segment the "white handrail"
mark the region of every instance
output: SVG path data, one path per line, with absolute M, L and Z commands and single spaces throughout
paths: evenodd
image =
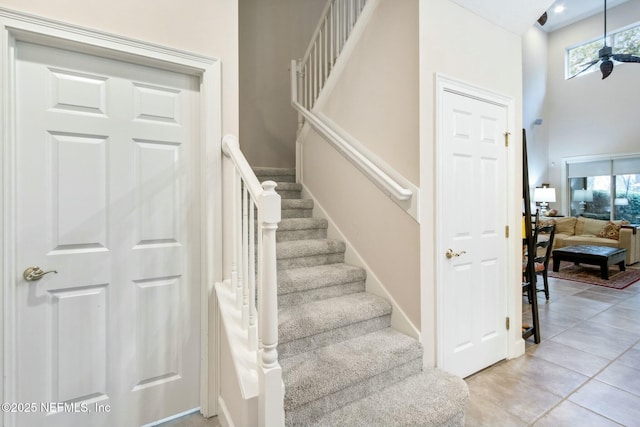
M 297 63 L 294 59 L 291 64 L 291 77 L 292 105 L 304 118 L 319 133 L 350 161 L 355 165 L 375 184 L 386 194 L 399 201 L 404 201 L 408 200 L 413 196 L 413 192 L 409 189 L 401 185 L 397 180 L 393 178 L 372 160 L 372 155 L 364 150 L 360 147 L 356 148 L 353 144 L 349 143 L 347 136 L 334 125 L 328 124 L 326 119 L 310 111 L 297 101 L 297 92 L 298 88 L 296 75 L 297 71 Z
M 284 393 L 281 368 L 278 361 L 277 267 L 276 260 L 276 231 L 281 218 L 281 198 L 275 191 L 276 183 L 272 181 L 260 183 L 241 151 L 235 136 L 226 135 L 222 142 L 224 169 L 232 172 L 231 182 L 222 183 L 231 190 L 225 192 L 224 203 L 231 207 L 231 217 L 224 219 L 225 225 L 231 229 L 232 248 L 229 254 L 225 254 L 230 263 L 230 277 L 231 289 L 235 296 L 236 309 L 240 314 L 240 326 L 247 334 L 246 341 L 247 351 L 255 353 L 256 368 L 258 380 L 258 421 L 260 426 L 284 426 Z M 257 223 L 253 220 L 257 210 Z

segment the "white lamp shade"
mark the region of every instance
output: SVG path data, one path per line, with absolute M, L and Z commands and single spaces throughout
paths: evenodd
M 556 193 L 554 188 L 544 187 L 542 188 L 535 188 L 534 192 L 534 196 L 533 198 L 535 202 L 556 202 Z

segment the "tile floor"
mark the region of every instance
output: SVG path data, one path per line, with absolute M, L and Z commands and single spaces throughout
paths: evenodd
M 526 354 L 519 358 L 499 363 L 467 379 L 471 396 L 466 418 L 466 426 L 513 427 L 525 426 L 546 427 L 583 426 L 606 427 L 613 426 L 640 427 L 640 281 L 624 290 L 619 290 L 550 278 L 550 301 L 546 302 L 543 295 L 539 293 L 539 308 L 542 343 L 535 345 L 532 338 L 528 339 Z M 163 424 L 162 427 L 220 427 L 218 418 L 205 419 L 198 413 Z M 530 305 L 523 298 L 523 322 L 531 323 Z
M 466 426 L 516 427 L 521 426 L 549 427 L 578 426 L 640 426 L 640 282 L 621 290 L 549 278 L 550 300 L 546 303 L 543 294 L 539 294 L 539 311 L 542 342 L 536 346 L 531 337 L 527 342 L 526 354 L 522 357 L 499 363 L 466 379 L 469 386 L 471 397 L 466 419 Z M 523 323 L 531 323 L 530 305 L 523 298 Z

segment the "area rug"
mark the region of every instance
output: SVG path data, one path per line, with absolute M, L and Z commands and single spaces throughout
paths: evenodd
M 627 268 L 626 271 L 620 271 L 618 266 L 615 265 L 609 268 L 609 280 L 601 279 L 600 266 L 595 266 L 583 264 L 577 266 L 572 262 L 562 261 L 558 272 L 552 272 L 552 262 L 549 266 L 548 276 L 561 279 L 587 283 L 617 289 L 624 289 L 640 279 L 640 269 L 631 269 Z

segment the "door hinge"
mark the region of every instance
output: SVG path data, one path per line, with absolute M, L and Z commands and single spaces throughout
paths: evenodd
M 509 225 L 505 226 L 505 237 L 508 238 L 509 238 L 509 226 L 507 226 Z
M 506 329 L 509 330 L 510 328 L 510 318 L 508 317 L 506 317 Z
M 504 137 L 505 135 L 505 147 L 508 147 L 509 145 L 509 138 L 510 132 L 505 132 Z

